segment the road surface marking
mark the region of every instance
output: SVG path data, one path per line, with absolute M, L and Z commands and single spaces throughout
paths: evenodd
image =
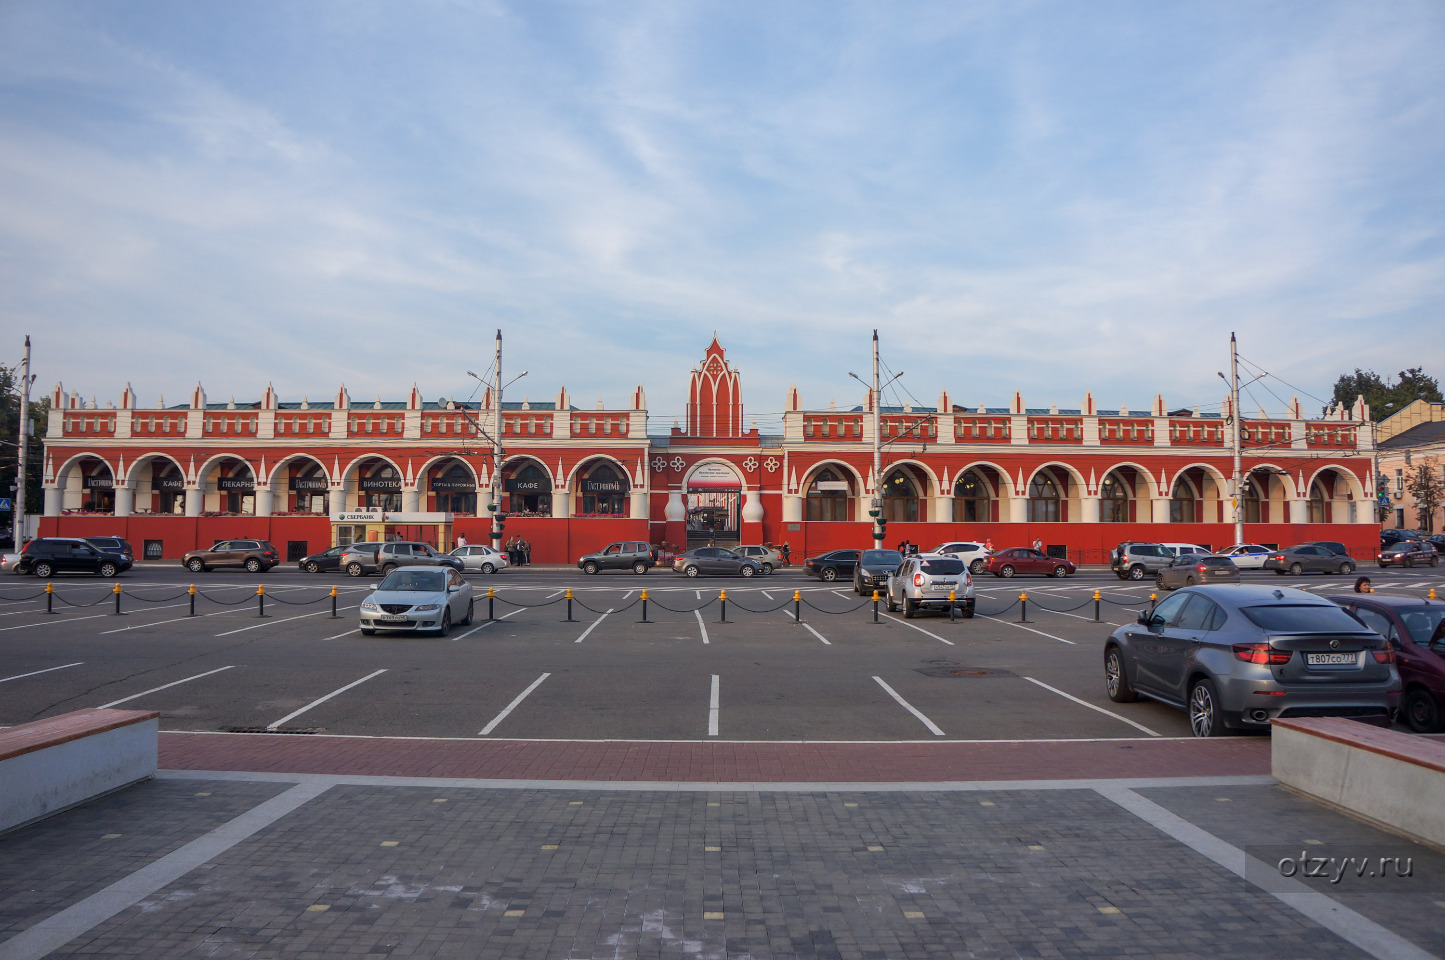
M 271 623 L 261 623 L 225 632 L 214 636 L 218 638 L 269 626 L 278 625 L 282 623 L 323 615 L 330 615 L 329 609 L 276 620 Z M 352 609 L 359 605 L 351 605 L 336 608 L 340 610 Z
M 80 665 L 84 662 L 76 662 L 60 666 L 35 671 L 3 678 L 0 678 L 0 683 L 25 678 Z
M 362 678 L 344 686 L 320 698 L 268 725 L 266 729 L 273 731 L 279 728 L 287 722 L 307 712 L 317 706 L 387 671 L 387 668 L 381 668 Z
M 522 703 L 524 699 L 549 677 L 551 673 L 543 673 L 534 681 L 480 731 L 479 736 L 487 736 L 517 707 Z
M 948 645 L 955 645 L 953 642 L 915 625 L 890 614 L 884 613 L 884 617 L 925 634 Z
M 359 628 L 352 628 L 352 629 L 330 637 L 322 638 L 325 640 L 332 640 L 351 635 L 355 633 L 359 633 Z
M 910 704 L 903 698 L 890 686 L 878 676 L 872 677 L 893 699 L 919 720 L 936 736 L 945 736 L 944 732 L 926 716 Z
M 462 634 L 454 637 L 450 638 L 449 642 L 454 642 L 467 637 L 487 627 L 521 613 L 528 608 L 520 607 L 509 613 L 503 615 L 492 620 L 486 621 Z
M 1145 726 L 1119 714 L 1087 702 L 1036 679 L 1028 676 L 1023 676 L 1024 679 L 1071 701 L 1121 721 L 1153 737 L 1158 737 L 1162 735 Z
M 598 617 L 577 639 L 574 643 L 580 643 L 609 615 L 613 612 L 613 608 L 608 608 L 605 612 Z
M 715 737 L 719 735 L 720 684 L 720 675 L 711 675 L 710 698 L 708 720 L 708 736 Z
M 234 665 L 220 668 L 169 683 L 101 705 L 98 709 L 108 709 L 141 697 L 185 683 L 231 669 Z
M 795 620 L 794 622 L 802 626 L 815 636 L 825 645 L 830 645 L 832 644 L 808 623 L 795 618 L 792 611 L 785 611 L 785 616 Z
M 1068 640 L 1064 638 L 1059 637 L 1013 622 L 986 615 L 976 614 L 982 618 L 1012 626 L 1051 639 L 1071 645 L 1076 645 L 1075 641 Z
M 709 638 L 704 621 L 701 616 L 700 610 L 693 610 L 694 614 L 697 620 L 701 633 L 703 644 L 708 645 L 709 643 Z

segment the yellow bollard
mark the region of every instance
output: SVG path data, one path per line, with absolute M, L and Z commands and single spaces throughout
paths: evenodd
M 1157 593 L 1151 593 L 1148 598 L 1153 605 L 1157 600 Z
M 571 590 L 567 587 L 565 594 L 564 599 L 569 600 L 569 601 L 573 599 L 573 595 Z
M 872 593 L 871 599 L 876 603 L 881 599 L 878 590 L 875 588 Z
M 1094 593 L 1092 598 L 1095 602 L 1099 602 L 1102 599 L 1100 591 L 1096 589 Z
M 197 590 L 195 584 L 190 584 L 187 591 L 189 603 L 189 616 L 195 616 L 195 598 L 197 594 Z
M 725 602 L 727 598 L 725 589 L 721 589 L 719 599 Z
M 648 598 L 647 590 L 644 588 L 641 592 L 640 600 L 646 601 Z
M 47 582 L 45 589 L 45 593 L 49 594 L 53 593 L 53 582 Z
M 1437 596 L 1435 588 L 1431 587 L 1428 594 L 1428 599 L 1432 600 L 1436 600 Z
M 46 614 L 54 614 L 53 605 L 53 598 L 54 588 L 52 582 L 47 582 L 45 589 L 47 607 Z
M 797 602 L 801 600 L 801 595 L 800 590 L 795 589 L 793 597 L 793 601 Z
M 331 588 L 329 596 L 333 597 L 333 598 L 338 596 L 338 589 L 334 584 Z
M 196 586 L 194 584 L 190 584 L 187 591 L 188 595 L 194 596 L 197 592 Z M 333 586 L 333 593 L 335 589 Z
M 114 584 L 113 590 L 115 607 L 115 614 L 119 615 L 121 612 L 121 597 L 122 591 L 121 584 L 118 582 Z
M 256 592 L 258 596 L 263 596 L 265 593 L 264 585 L 258 585 Z
M 113 587 L 113 593 L 119 595 L 122 591 L 121 584 L 117 582 Z
M 489 586 L 486 595 L 488 599 L 493 599 L 495 596 L 494 589 Z

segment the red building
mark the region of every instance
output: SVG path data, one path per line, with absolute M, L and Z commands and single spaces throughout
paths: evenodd
M 701 541 L 790 543 L 794 555 L 871 543 L 868 512 L 875 497 L 889 520 L 888 539 L 924 545 L 962 538 L 991 539 L 997 547 L 1039 540 L 1081 562 L 1100 562 L 1121 539 L 1179 541 L 1222 547 L 1233 541 L 1229 415 L 1169 409 L 1157 395 L 1146 412 L 1100 411 L 1089 393 L 1078 409 L 1028 408 L 1017 392 L 1007 407 L 964 408 L 942 393 L 935 409 L 884 407 L 880 412 L 884 464 L 881 480 L 872 476 L 873 397 L 850 409 L 805 409 L 795 388 L 789 391 L 781 436 L 746 429 L 740 375 L 715 337 L 691 375 L 686 425 L 652 435 L 641 385 L 624 408 L 578 409 L 563 387 L 552 402 L 505 402 L 499 427 L 505 448 L 500 488 L 507 533 L 531 540 L 536 562 L 567 562 L 614 539 L 648 539 L 680 546 Z M 450 546 L 459 533 L 476 543 L 488 537 L 491 451 L 478 432 L 494 429 L 490 403 L 426 402 L 414 386 L 405 401 L 353 401 L 343 386 L 326 402 L 280 402 L 270 386 L 255 403 L 211 403 L 198 384 L 186 404 L 141 408 L 129 386 L 116 406 L 87 403 L 56 385 L 46 438 L 44 535 L 123 535 L 147 558 L 171 558 L 223 538 L 268 538 L 293 558 L 338 543 L 393 536 Z M 1369 412 L 1363 403 L 1308 421 L 1296 399 L 1285 419 L 1244 418 L 1246 539 L 1271 545 L 1314 539 L 1343 541 L 1357 552 L 1373 551 L 1377 534 Z

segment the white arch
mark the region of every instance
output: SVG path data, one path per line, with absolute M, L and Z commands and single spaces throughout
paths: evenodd
M 512 465 L 524 461 L 532 461 L 543 471 L 551 484 L 555 484 L 555 477 L 541 458 L 532 454 L 514 454 L 504 459 L 500 465 L 500 470 L 505 471 Z
M 157 451 L 143 454 L 132 461 L 125 478 L 125 486 L 130 487 L 136 486 L 140 481 L 142 468 L 158 459 L 169 460 L 174 466 L 184 479 L 185 471 L 184 467 L 173 455 Z
M 884 477 L 889 475 L 900 466 L 906 466 L 915 468 L 922 473 L 926 479 L 925 484 L 926 489 L 922 492 L 921 496 L 931 498 L 941 494 L 941 485 L 938 477 L 931 468 L 919 460 L 911 459 L 903 459 L 886 464 L 882 468 Z M 883 478 L 879 478 L 880 486 Z
M 606 461 L 615 467 L 622 475 L 627 482 L 629 489 L 633 486 L 632 472 L 616 458 L 607 454 L 598 453 L 587 455 L 576 463 L 566 478 L 567 489 L 574 490 L 576 482 L 580 479 L 580 474 L 587 465 L 599 460 Z
M 807 490 L 811 483 L 818 473 L 830 466 L 839 466 L 850 475 L 857 491 L 853 496 L 863 496 L 865 487 L 863 474 L 844 460 L 829 459 L 820 461 L 805 470 L 798 492 L 806 497 Z
M 95 459 L 106 465 L 114 479 L 115 470 L 106 457 L 96 453 L 88 452 L 80 452 L 67 459 L 60 468 L 55 471 L 54 479 L 57 486 L 64 485 L 62 478 L 68 479 L 68 473 L 80 461 L 87 458 Z
M 682 487 L 687 490 L 687 481 L 702 465 L 710 463 L 719 463 L 728 467 L 738 479 L 740 491 L 746 492 L 749 488 L 746 476 L 735 464 L 723 457 L 707 457 L 692 464 L 684 475 Z
M 1365 496 L 1363 483 L 1354 472 L 1340 464 L 1325 464 L 1316 469 L 1309 477 L 1305 484 L 1306 498 L 1310 495 L 1314 484 L 1324 472 L 1332 470 L 1345 478 L 1349 491 L 1356 502 L 1364 502 Z M 1337 497 L 1334 499 L 1346 499 Z
M 1171 493 L 1175 482 L 1189 470 L 1198 466 L 1213 479 L 1220 490 L 1226 489 L 1228 480 L 1220 470 L 1212 464 L 1201 461 L 1196 461 L 1183 466 L 1174 473 L 1170 480 Z M 1201 489 L 1197 494 L 1202 495 Z M 1191 488 L 1194 484 L 1190 481 Z
M 955 474 L 953 484 L 950 488 L 949 495 L 956 495 L 958 479 L 968 472 L 978 467 L 988 467 L 996 473 L 1000 481 L 998 485 L 991 484 L 986 476 L 982 472 L 978 474 L 990 491 L 990 498 L 1004 500 L 1014 496 L 1012 489 L 1012 481 L 1006 469 L 993 462 L 980 460 L 971 462 L 958 470 Z
M 356 457 L 343 469 L 341 479 L 343 483 L 349 482 L 355 479 L 361 464 L 371 460 L 378 460 L 383 461 L 391 466 L 396 470 L 397 476 L 405 482 L 405 473 L 397 462 L 384 454 L 369 452 Z
M 279 460 L 270 470 L 265 482 L 266 487 L 272 487 L 281 480 L 283 471 L 297 460 L 309 460 L 316 464 L 323 476 L 327 478 L 329 484 L 331 478 L 327 469 L 324 464 L 318 456 L 306 453 L 293 453 Z
M 247 457 L 240 454 L 229 452 L 224 452 L 213 455 L 203 462 L 196 472 L 196 481 L 199 486 L 204 486 L 211 471 L 215 469 L 221 461 L 229 459 L 238 461 L 246 466 L 254 480 L 256 476 L 256 470 Z
M 1038 464 L 1026 478 L 1023 490 L 1023 496 L 1027 498 L 1028 490 L 1038 473 L 1048 467 L 1059 467 L 1070 476 L 1077 488 L 1077 496 L 1084 497 L 1088 488 L 1081 473 L 1075 467 L 1062 461 L 1052 460 Z M 1061 491 L 1061 499 L 1068 499 L 1069 490 Z
M 479 477 L 475 468 L 461 455 L 448 453 L 435 456 L 424 462 L 415 474 L 416 481 L 419 488 L 423 479 L 435 465 L 443 461 L 451 460 L 462 464 L 471 473 L 474 485 L 479 485 Z

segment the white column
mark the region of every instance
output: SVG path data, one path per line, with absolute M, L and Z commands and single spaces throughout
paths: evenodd
M 420 512 L 420 491 L 415 487 L 404 487 L 402 493 L 403 496 L 402 505 L 403 512 L 412 513 Z
M 1081 512 L 1081 521 L 1085 523 L 1100 523 L 1101 507 L 1101 499 L 1097 496 L 1082 496 L 1080 500 Z
M 801 522 L 803 514 L 803 497 L 796 494 L 785 494 L 783 498 L 782 516 L 783 522 Z
M 744 501 L 741 513 L 742 521 L 748 523 L 757 523 L 762 522 L 764 515 L 764 510 L 759 492 L 755 489 L 746 489 L 744 493 Z
M 63 499 L 63 490 L 56 486 L 45 486 L 44 495 L 43 516 L 55 517 L 61 514 Z
M 559 489 L 553 489 L 551 496 L 551 517 L 556 518 L 567 518 L 571 516 L 572 505 L 570 492 L 565 488 Z M 629 504 L 629 511 L 632 505 Z
M 953 521 L 953 509 L 954 497 L 950 495 L 940 495 L 932 498 L 929 521 L 933 522 L 946 523 Z
M 649 494 L 646 490 L 634 487 L 630 492 L 629 515 L 630 519 L 639 520 L 649 520 L 648 509 Z
M 1168 523 L 1170 518 L 1170 500 L 1165 497 L 1157 497 L 1152 500 L 1152 523 Z
M 1025 497 L 1013 496 L 1008 499 L 1008 506 L 1009 522 L 1019 524 L 1027 522 L 1027 500 Z
M 1308 501 L 1301 498 L 1296 498 L 1288 501 L 1289 507 L 1289 522 L 1292 524 L 1304 524 L 1308 522 Z
M 665 520 L 669 522 L 678 522 L 686 520 L 686 509 L 681 489 L 674 489 L 670 491 L 665 511 Z
M 123 485 L 114 488 L 114 517 L 128 517 L 133 513 L 134 491 L 128 486 Z
M 198 517 L 202 513 L 204 504 L 204 487 L 198 484 L 194 485 L 188 484 L 185 489 L 185 516 L 190 517 Z
M 261 486 L 256 489 L 255 502 L 256 517 L 268 517 L 272 515 L 274 500 L 273 490 L 268 486 Z

